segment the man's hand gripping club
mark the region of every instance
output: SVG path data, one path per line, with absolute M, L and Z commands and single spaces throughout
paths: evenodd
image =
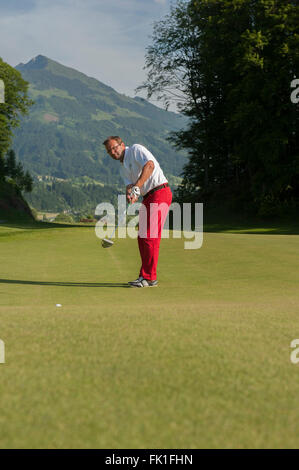
M 126 190 L 126 197 L 129 204 L 131 204 L 135 203 L 140 195 L 140 189 L 154 171 L 154 162 L 150 160 L 145 164 L 143 168 L 140 176 L 136 182 L 135 184 L 131 184 L 127 185 Z

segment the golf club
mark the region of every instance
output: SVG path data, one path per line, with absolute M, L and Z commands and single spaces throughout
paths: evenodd
M 102 243 L 101 243 L 103 248 L 107 248 L 111 247 L 114 243 L 111 239 L 115 233 L 115 232 L 118 227 L 120 217 L 119 219 L 118 217 L 118 222 L 116 226 L 115 226 L 113 231 L 110 237 L 109 237 L 102 239 Z M 127 213 L 126 212 L 126 208 L 124 212 L 123 214 Z

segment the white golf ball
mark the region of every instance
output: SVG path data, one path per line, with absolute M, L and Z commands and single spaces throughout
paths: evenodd
M 62 305 L 60 304 L 56 304 L 56 307 L 62 307 Z

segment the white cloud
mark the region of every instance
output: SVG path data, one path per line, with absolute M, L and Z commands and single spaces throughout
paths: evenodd
M 35 8 L 31 6 L 30 10 L 10 10 L 0 16 L 0 29 L 1 57 L 11 65 L 15 65 L 20 62 L 26 62 L 38 54 L 44 55 L 63 64 L 74 68 L 98 79 L 120 92 L 133 96 L 134 90 L 145 78 L 144 63 L 145 48 L 150 42 L 149 36 L 152 31 L 152 23 L 169 12 L 164 0 L 88 0 L 37 0 Z

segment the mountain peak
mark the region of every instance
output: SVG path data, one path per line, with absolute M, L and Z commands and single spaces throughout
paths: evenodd
M 75 177 L 87 176 L 107 184 L 120 184 L 120 178 L 112 160 L 106 156 L 102 143 L 108 135 L 121 135 L 129 145 L 139 142 L 149 146 L 154 155 L 157 155 L 163 166 L 165 173 L 176 177 L 180 174 L 185 158 L 184 154 L 169 150 L 169 145 L 166 139 L 170 132 L 180 130 L 184 125 L 184 121 L 177 115 L 158 108 L 141 98 L 133 99 L 118 93 L 110 87 L 74 69 L 42 55 L 38 55 L 28 62 L 17 67 L 25 80 L 29 83 L 29 95 L 34 102 L 29 115 L 15 135 L 14 144 L 18 157 L 26 162 L 26 168 L 36 175 L 49 175 L 65 179 Z
M 49 75 L 50 74 L 58 76 L 62 76 L 69 79 L 75 79 L 79 80 L 89 86 L 96 88 L 106 89 L 107 92 L 115 92 L 112 88 L 104 84 L 95 78 L 89 77 L 83 73 L 71 67 L 62 64 L 54 60 L 40 54 L 28 61 L 26 64 L 22 63 L 18 64 L 15 68 L 22 73 L 25 79 L 31 83 L 34 79 L 32 75 L 34 72 L 39 71 L 43 74 Z
M 25 63 L 21 63 L 16 66 L 16 69 L 21 70 L 30 70 L 45 69 L 49 63 L 49 59 L 45 56 L 41 55 L 37 55 L 36 57 L 32 58 L 29 62 Z

